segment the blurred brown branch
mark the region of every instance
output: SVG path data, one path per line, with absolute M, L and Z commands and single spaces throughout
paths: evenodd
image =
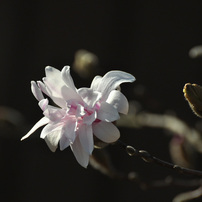
M 194 128 L 189 127 L 185 122 L 176 117 L 172 115 L 162 114 L 155 114 L 151 113 L 143 112 L 136 113 L 135 108 L 135 106 L 131 104 L 131 108 L 130 112 L 127 116 L 123 116 L 120 120 L 117 121 L 117 126 L 128 127 L 136 128 L 141 127 L 147 127 L 162 128 L 170 131 L 174 134 L 177 134 L 182 137 L 186 139 L 186 141 L 190 143 L 198 152 L 202 153 L 202 137 L 200 133 Z

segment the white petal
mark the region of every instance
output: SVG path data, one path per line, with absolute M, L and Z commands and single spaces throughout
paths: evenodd
M 45 85 L 42 81 L 37 81 L 37 83 L 39 87 L 43 93 L 49 96 L 49 94 Z
M 44 99 L 44 97 L 42 93 L 40 88 L 37 86 L 36 82 L 32 81 L 31 82 L 31 90 L 33 94 L 38 101 L 42 101 L 40 100 Z
M 68 87 L 74 90 L 75 91 L 76 91 L 76 87 L 75 86 L 72 78 L 70 74 L 70 66 L 64 66 L 61 72 L 63 81 L 64 81 L 67 86 Z
M 94 106 L 96 103 L 101 97 L 101 93 L 97 91 L 95 91 L 89 88 L 82 88 L 78 89 L 78 92 L 79 94 L 87 105 L 90 107 L 94 107 Z
M 61 137 L 59 144 L 60 144 L 60 149 L 61 151 L 68 147 L 70 144 L 70 142 L 68 138 L 63 134 Z
M 95 76 L 91 84 L 90 88 L 94 90 L 97 90 L 99 87 L 100 83 L 102 79 L 102 77 L 100 76 Z
M 53 132 L 54 131 L 61 131 L 62 130 L 62 126 L 64 126 L 60 123 L 54 124 L 52 123 L 50 123 L 46 125 L 43 129 L 41 133 L 40 138 L 44 139 L 48 134 Z
M 112 122 L 119 119 L 120 117 L 118 112 L 117 109 L 110 104 L 105 102 L 104 102 L 102 103 L 101 103 L 100 107 L 97 113 L 97 119 L 104 121 Z
M 58 131 L 54 131 L 48 134 L 45 138 L 45 140 L 48 146 L 52 152 L 55 152 L 58 146 L 58 142 L 59 142 L 61 136 L 61 132 L 63 131 L 59 130 L 56 130 Z
M 62 87 L 58 85 L 55 85 L 58 83 L 54 83 L 56 82 L 49 80 L 51 79 L 47 79 L 46 77 L 42 79 L 44 80 L 43 81 L 46 86 L 46 90 L 48 94 L 48 95 L 54 102 L 54 103 L 63 108 L 65 108 L 66 104 L 66 102 L 62 95 L 61 91 Z
M 67 139 L 68 137 L 68 139 L 72 144 L 74 141 L 76 136 L 75 136 L 76 134 L 75 133 L 77 125 L 76 120 L 72 119 L 68 119 L 65 123 L 64 127 L 63 128 L 64 134 L 63 134 Z
M 102 100 L 106 100 L 108 96 L 111 91 L 116 89 L 121 83 L 127 82 L 131 82 L 135 81 L 135 77 L 132 75 L 128 73 L 121 71 L 111 71 L 106 74 L 100 79 L 100 77 L 99 77 L 96 79 L 94 79 L 92 84 L 91 87 L 93 90 L 101 92 L 103 95 Z
M 67 86 L 63 80 L 62 75 L 62 73 L 58 70 L 52 67 L 49 66 L 45 68 L 46 74 L 46 76 L 43 80 L 47 88 L 48 93 L 55 103 L 64 108 L 65 108 L 66 104 L 66 101 L 72 99 L 81 100 L 80 96 L 79 96 L 75 90 Z
M 81 125 L 80 125 L 78 130 L 78 134 L 81 144 L 84 149 L 88 154 L 92 154 L 92 153 L 94 146 L 93 135 L 92 130 L 92 126 L 86 125 L 87 124 L 83 124 Z
M 40 127 L 46 124 L 50 121 L 47 117 L 44 117 L 40 119 L 33 127 L 26 135 L 21 138 L 21 140 L 23 140 L 27 138 Z
M 100 121 L 102 122 L 95 123 L 91 126 L 93 126 L 93 134 L 102 141 L 108 143 L 112 143 L 118 140 L 120 136 L 120 133 L 116 126 L 113 124 L 108 122 Z
M 70 145 L 75 157 L 80 165 L 86 168 L 89 162 L 89 155 L 83 148 L 78 137 L 77 137 L 74 142 L 74 143 Z
M 112 105 L 117 109 L 119 113 L 127 114 L 128 112 L 129 105 L 128 102 L 127 98 L 119 91 L 115 90 L 113 90 L 109 95 L 106 101 L 108 103 Z
M 40 107 L 44 112 L 47 108 L 48 106 L 48 99 L 43 99 L 38 103 Z

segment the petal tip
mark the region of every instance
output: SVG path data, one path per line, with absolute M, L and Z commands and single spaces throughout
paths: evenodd
M 46 66 L 45 69 L 45 71 L 52 71 L 53 69 L 54 68 L 50 66 Z

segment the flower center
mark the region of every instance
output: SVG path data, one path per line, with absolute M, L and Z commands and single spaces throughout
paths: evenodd
M 99 118 L 98 120 L 97 117 L 97 112 L 99 111 L 100 107 L 100 103 L 98 102 L 93 106 L 95 107 L 91 108 L 82 104 L 78 103 L 72 103 L 67 105 L 68 107 L 67 112 L 66 110 L 66 114 L 63 118 L 63 121 L 65 121 L 71 118 L 71 119 L 75 119 L 77 122 L 77 124 L 82 124 L 80 123 L 88 124 L 92 124 L 94 122 L 100 122 Z

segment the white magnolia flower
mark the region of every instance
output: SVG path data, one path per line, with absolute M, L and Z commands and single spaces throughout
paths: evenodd
M 44 139 L 51 150 L 54 152 L 59 144 L 61 151 L 70 146 L 77 160 L 83 167 L 87 167 L 89 160 L 89 156 L 91 155 L 94 148 L 94 135 L 100 140 L 106 143 L 111 143 L 116 141 L 120 136 L 119 130 L 117 128 L 112 122 L 116 121 L 119 117 L 119 113 L 127 114 L 128 110 L 128 102 L 125 96 L 121 92 L 115 89 L 122 83 L 127 82 L 132 82 L 136 79 L 132 75 L 121 71 L 110 71 L 102 77 L 97 75 L 93 80 L 90 88 L 83 88 L 77 89 L 75 86 L 70 73 L 70 66 L 65 66 L 61 71 L 49 66 L 45 68 L 46 77 L 43 80 L 43 82 L 39 81 L 37 83 L 33 81 L 31 83 L 31 89 L 34 96 L 39 101 L 39 105 L 43 112 L 44 117 L 39 120 L 33 127 L 21 140 L 22 140 L 30 136 L 35 130 L 44 125 L 46 125 L 42 131 L 40 137 Z M 50 106 L 48 100 L 44 98 L 43 93 L 50 97 L 57 106 Z

